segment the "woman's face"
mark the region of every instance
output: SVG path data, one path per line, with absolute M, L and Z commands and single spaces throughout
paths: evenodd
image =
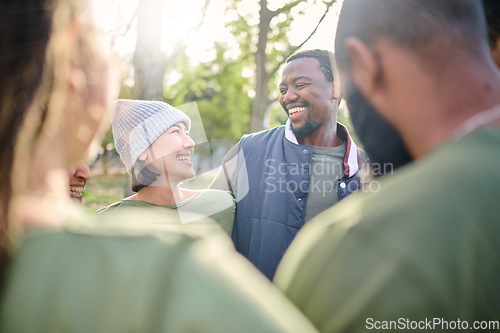
M 189 136 L 184 122 L 178 122 L 171 127 L 164 133 L 158 137 L 140 158 L 144 160 L 151 171 L 166 175 L 169 183 L 178 183 L 194 177 L 195 173 L 191 159 L 194 149 L 195 143 Z

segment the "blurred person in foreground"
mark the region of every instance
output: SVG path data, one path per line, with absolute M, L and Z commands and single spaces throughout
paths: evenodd
M 1 202 L 1 261 L 0 332 L 302 332 L 315 332 L 310 323 L 276 288 L 235 252 L 230 242 L 217 225 L 172 225 L 142 228 L 135 221 L 144 220 L 166 224 L 171 220 L 165 213 L 159 215 L 143 210 L 124 210 L 116 214 L 88 216 L 76 205 L 70 205 L 67 169 L 85 157 L 105 122 L 107 108 L 114 96 L 110 88 L 111 76 L 107 59 L 96 41 L 87 1 L 50 1 L 18 0 L 1 4 L 2 22 L 10 28 L 0 30 L 0 108 L 2 144 L 0 177 L 2 181 Z
M 234 227 L 232 236 L 236 249 L 253 263 L 264 274 L 271 280 L 284 253 L 301 227 L 318 214 L 342 200 L 360 188 L 359 172 L 361 161 L 361 152 L 351 138 L 345 126 L 337 122 L 338 102 L 335 92 L 335 81 L 333 73 L 333 53 L 318 49 L 298 52 L 287 59 L 283 69 L 279 86 L 280 95 L 279 101 L 288 118 L 286 125 L 243 136 L 239 143 L 228 152 L 211 187 L 230 190 L 237 199 Z
M 380 178 L 379 192 L 355 195 L 317 217 L 302 230 L 290 247 L 276 273 L 275 283 L 311 320 L 321 332 L 360 332 L 374 329 L 401 332 L 418 329 L 425 332 L 448 331 L 452 329 L 479 331 L 476 320 L 489 332 L 500 330 L 500 242 L 498 236 L 500 232 L 500 107 L 500 74 L 491 57 L 481 2 L 474 0 L 345 0 L 340 15 L 335 45 L 342 92 L 348 104 L 356 131 L 362 128 L 370 110 L 376 112 L 395 128 L 415 162 L 398 169 L 393 176 Z M 361 104 L 372 108 L 358 108 Z
M 385 174 L 375 170 L 383 170 L 390 166 L 390 170 L 394 170 L 410 162 L 411 157 L 399 134 L 387 120 L 373 110 L 372 106 L 364 101 L 357 101 L 356 105 L 351 105 L 351 108 L 356 108 L 355 112 L 359 114 L 363 113 L 363 121 L 356 124 L 357 134 L 361 139 L 370 158 L 369 160 L 373 176 L 380 176 Z M 500 1 L 496 0 L 482 0 L 485 11 L 488 28 L 488 39 L 492 57 L 499 68 L 500 66 Z M 381 146 L 380 142 L 385 142 Z
M 83 197 L 83 191 L 87 182 L 91 179 L 91 172 L 89 167 L 87 163 L 82 161 L 76 164 L 68 169 L 69 183 L 69 193 L 71 198 L 80 203 L 82 203 Z
M 179 218 L 183 223 L 190 222 L 190 217 L 188 213 L 196 213 L 203 217 L 210 217 L 220 225 L 230 237 L 233 226 L 235 207 L 235 201 L 230 192 L 214 189 L 192 190 L 181 187 L 183 181 L 196 177 L 191 158 L 194 152 L 195 143 L 188 134 L 191 128 L 191 120 L 184 112 L 163 102 L 119 99 L 115 104 L 115 111 L 112 117 L 112 126 L 115 146 L 127 171 L 132 177 L 132 190 L 135 194 L 99 210 L 98 213 L 110 212 L 117 208 L 132 207 L 138 207 L 174 210 L 179 214 Z

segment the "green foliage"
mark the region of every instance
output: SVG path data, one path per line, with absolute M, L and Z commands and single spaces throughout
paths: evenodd
M 110 127 L 106 133 L 103 139 L 102 138 L 101 147 L 102 147 L 104 151 L 110 150 L 114 150 L 114 140 L 112 132 L 112 128 Z
M 175 107 L 190 102 L 196 102 L 203 122 L 208 139 L 230 139 L 237 140 L 247 131 L 250 115 L 251 99 L 247 92 L 252 89 L 250 80 L 242 75 L 243 71 L 249 67 L 248 63 L 239 59 L 235 60 L 228 57 L 226 46 L 222 44 L 216 44 L 216 57 L 213 61 L 192 66 L 185 58 L 178 59 L 174 66 L 181 75 L 180 79 L 172 84 L 167 84 L 164 90 L 164 98 Z
M 272 101 L 276 100 L 278 96 L 276 82 L 279 75 L 278 70 L 288 57 L 297 51 L 305 41 L 299 45 L 292 45 L 289 37 L 293 21 L 305 15 L 308 8 L 320 2 L 316 0 L 298 1 L 283 1 L 280 8 L 270 8 L 273 2 L 264 0 L 259 1 L 260 6 L 254 6 L 253 11 L 242 5 L 242 0 L 227 0 L 228 6 L 226 13 L 232 20 L 228 26 L 244 57 L 251 54 L 254 58 L 252 66 L 255 72 L 262 74 L 252 78 L 254 87 L 257 92 L 255 96 L 252 119 L 251 130 L 257 130 L 264 119 L 265 126 L 269 126 L 279 118 L 272 105 Z M 326 11 L 334 2 L 321 1 Z M 267 87 L 267 92 L 263 93 L 261 87 Z M 247 8 L 246 12 L 241 8 Z M 323 17 L 318 22 L 322 21 Z
M 268 126 L 270 128 L 278 126 L 285 124 L 288 118 L 287 117 L 285 112 L 280 104 L 276 101 L 276 102 L 272 103 L 269 108 L 266 117 L 265 122 Z
M 83 193 L 84 202 L 84 206 L 88 211 L 92 213 L 101 208 L 111 204 L 124 198 L 128 175 L 93 175 L 93 176 L 86 186 Z
M 163 96 L 166 102 L 176 106 L 196 101 L 208 139 L 227 139 L 238 140 L 243 134 L 248 132 L 256 83 L 256 57 L 259 29 L 259 23 L 262 19 L 257 0 L 252 9 L 248 9 L 248 1 L 236 0 L 226 0 L 226 28 L 232 33 L 233 41 L 226 43 L 216 42 L 214 46 L 216 56 L 214 60 L 194 65 L 184 55 L 185 49 L 175 47 L 171 52 L 173 56 L 168 59 L 166 78 L 163 90 Z M 316 0 L 298 1 L 282 1 L 284 7 L 276 16 L 271 10 L 266 13 L 272 16 L 267 33 L 266 56 L 265 64 L 268 82 L 269 101 L 277 101 L 278 94 L 279 68 L 290 54 L 294 52 L 297 46 L 290 43 L 289 35 L 292 21 L 305 15 L 309 6 L 320 2 Z M 269 107 L 266 117 L 266 126 L 271 127 L 285 122 L 286 118 L 279 104 L 273 102 Z M 134 88 L 123 83 L 119 94 L 121 98 L 136 98 Z M 113 143 L 112 134 L 110 130 L 102 144 L 103 148 Z M 130 81 L 130 73 L 123 73 L 122 82 Z

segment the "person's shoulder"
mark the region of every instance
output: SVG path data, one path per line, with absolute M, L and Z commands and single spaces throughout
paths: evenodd
M 423 199 L 427 198 L 431 200 L 436 199 L 442 203 L 451 197 L 466 202 L 471 202 L 467 199 L 473 193 L 478 193 L 482 191 L 496 191 L 500 182 L 500 177 L 497 177 L 500 160 L 500 129 L 483 129 L 459 139 L 452 138 L 431 151 L 428 155 L 399 169 L 391 176 L 385 178 L 385 192 L 408 192 L 404 196 L 411 200 L 416 198 Z M 470 189 L 474 189 L 471 193 Z
M 448 161 L 452 163 L 457 173 L 464 173 L 474 175 L 479 178 L 500 180 L 500 177 L 495 177 L 498 173 L 498 166 L 500 162 L 500 128 L 496 127 L 485 127 L 463 137 L 452 140 L 443 145 L 443 148 L 437 149 L 436 153 L 432 152 L 432 158 L 436 160 L 436 164 L 442 163 Z M 469 177 L 473 179 L 476 177 Z M 486 175 L 492 176 L 491 178 Z
M 219 234 L 219 230 L 213 227 L 215 223 L 200 223 L 182 224 L 176 210 L 150 207 L 135 207 L 125 206 L 120 209 L 111 210 L 104 214 L 98 214 L 93 216 L 84 223 L 80 222 L 76 223 L 70 222 L 65 225 L 65 231 L 82 236 L 95 237 L 114 237 L 114 239 L 122 239 L 126 240 L 131 238 L 138 239 L 155 239 L 156 241 L 174 236 L 176 238 L 190 239 L 195 240 L 212 234 L 216 235 Z M 203 222 L 212 221 L 196 214 L 192 213 L 189 219 Z
M 123 199 L 108 206 L 101 208 L 96 211 L 96 214 L 108 213 L 117 209 L 117 208 L 122 209 L 126 207 L 134 207 L 140 208 L 144 207 L 151 208 L 161 207 L 157 205 L 152 203 L 140 200 L 136 200 L 132 198 L 133 196 L 134 195 L 131 196 Z
M 199 197 L 208 200 L 209 200 L 214 203 L 213 204 L 221 206 L 228 206 L 235 205 L 235 199 L 233 195 L 230 191 L 216 189 L 212 189 L 208 188 L 210 189 L 205 189 L 199 190 Z
M 99 208 L 96 212 L 96 214 L 109 213 L 110 211 L 114 211 L 116 208 L 123 207 L 124 205 L 124 200 L 120 200 L 116 202 L 109 205 L 105 207 Z
M 482 177 L 473 177 L 474 167 L 480 172 L 491 171 L 500 164 L 500 133 L 494 134 L 484 132 L 456 141 L 447 142 L 425 157 L 396 170 L 394 174 L 376 178 L 371 185 L 371 192 L 359 192 L 350 196 L 318 216 L 303 227 L 283 258 L 276 274 L 275 283 L 289 295 L 299 292 L 299 299 L 315 305 L 306 293 L 301 292 L 295 284 L 304 284 L 320 288 L 321 282 L 341 278 L 335 285 L 343 285 L 348 292 L 350 282 L 353 289 L 374 278 L 384 278 L 389 283 L 405 277 L 398 268 L 413 272 L 415 276 L 431 278 L 425 282 L 434 287 L 426 289 L 420 296 L 434 299 L 435 293 L 425 295 L 426 290 L 437 290 L 441 281 L 436 276 L 446 277 L 448 273 L 465 268 L 467 258 L 453 259 L 462 252 L 456 248 L 464 245 L 469 252 L 482 251 L 484 244 L 497 244 L 495 219 L 500 213 L 500 208 L 494 200 L 485 200 L 498 194 L 500 179 L 488 172 Z M 323 307 L 334 301 L 335 294 L 325 294 Z M 482 239 L 479 246 L 474 239 Z M 472 268 L 476 263 L 471 256 Z M 400 287 L 411 286 L 405 282 Z M 321 258 L 314 262 L 309 258 Z M 450 268 L 459 263 L 460 267 Z M 347 291 L 345 297 L 351 297 Z
M 201 195 L 219 197 L 232 197 L 232 196 L 231 192 L 224 190 L 217 189 L 213 189 L 207 188 L 208 189 L 204 189 L 198 190 Z
M 270 129 L 264 130 L 258 132 L 247 134 L 242 137 L 241 141 L 247 141 L 245 142 L 254 141 L 258 141 L 268 139 L 271 137 L 276 136 L 284 136 L 285 130 L 285 125 L 281 125 Z
M 34 240 L 43 248 L 47 247 L 54 248 L 59 247 L 61 251 L 70 251 L 79 247 L 84 248 L 86 244 L 92 244 L 93 251 L 103 253 L 109 250 L 118 256 L 118 252 L 127 253 L 133 246 L 135 251 L 151 253 L 155 251 L 161 251 L 171 248 L 179 249 L 189 247 L 190 244 L 206 240 L 210 241 L 214 239 L 223 247 L 231 248 L 230 242 L 226 244 L 226 238 L 214 223 L 191 223 L 185 224 L 179 223 L 179 217 L 175 210 L 134 207 L 125 207 L 121 209 L 111 210 L 105 214 L 99 214 L 89 215 L 85 212 L 66 218 L 64 223 L 58 228 L 33 228 L 28 234 L 27 240 L 32 244 Z

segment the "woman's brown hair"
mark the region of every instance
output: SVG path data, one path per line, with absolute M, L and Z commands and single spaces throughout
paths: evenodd
M 95 31 L 85 24 L 85 32 L 78 31 L 77 47 L 70 50 L 60 37 L 73 26 L 84 26 L 72 23 L 85 19 L 85 14 L 90 14 L 90 7 L 87 0 L 11 0 L 6 4 L 2 4 L 0 8 L 4 17 L 0 23 L 0 72 L 2 79 L 0 83 L 0 201 L 0 278 L 4 276 L 9 260 L 9 252 L 12 247 L 12 233 L 15 223 L 11 204 L 17 193 L 22 193 L 26 184 L 26 177 L 31 166 L 31 156 L 44 135 L 61 126 L 61 120 L 64 107 L 64 81 L 57 78 L 64 78 L 68 69 L 64 66 L 70 58 L 83 68 L 95 61 L 94 43 Z
M 52 27 L 53 5 L 53 0 L 44 1 L 30 0 L 12 0 L 2 2 L 0 9 L 2 13 L 2 19 L 0 23 L 0 74 L 1 78 L 0 83 L 0 219 L 0 277 L 4 276 L 9 257 L 8 252 L 10 246 L 9 229 L 9 205 L 12 194 L 12 171 L 14 159 L 14 153 L 19 131 L 41 81 L 44 68 L 46 51 Z

